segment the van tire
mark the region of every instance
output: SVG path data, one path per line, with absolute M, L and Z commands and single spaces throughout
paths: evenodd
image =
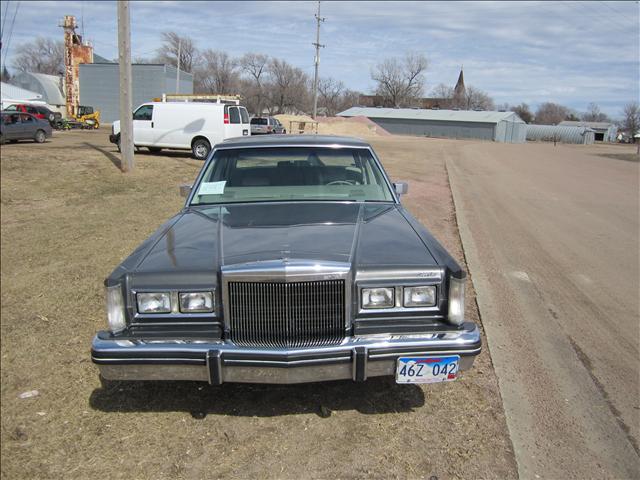
M 150 153 L 154 154 L 158 153 L 162 151 L 162 148 L 156 147 L 147 147 Z
M 37 130 L 34 136 L 34 141 L 37 143 L 44 143 L 46 139 L 46 134 L 44 130 Z
M 208 140 L 204 138 L 200 137 L 193 140 L 192 145 L 192 155 L 195 159 L 202 160 L 206 160 L 211 150 L 211 146 Z

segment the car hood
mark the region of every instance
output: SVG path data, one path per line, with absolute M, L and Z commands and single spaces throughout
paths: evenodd
M 134 253 L 128 262 L 129 272 L 135 277 L 148 279 L 172 273 L 191 280 L 200 275 L 213 280 L 222 266 L 282 259 L 299 259 L 349 262 L 356 267 L 387 266 L 436 266 L 437 262 L 400 206 L 391 204 L 333 203 L 314 203 L 250 204 L 188 208 L 165 225 Z

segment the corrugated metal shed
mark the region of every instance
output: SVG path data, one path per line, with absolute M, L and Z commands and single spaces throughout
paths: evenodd
M 564 126 L 583 127 L 591 129 L 595 132 L 595 141 L 612 142 L 616 142 L 617 128 L 613 123 L 607 122 L 570 121 L 564 121 L 559 123 L 560 126 Z
M 524 143 L 526 138 L 526 124 L 515 112 L 444 110 L 410 109 L 375 108 L 365 107 L 353 107 L 337 115 L 343 117 L 366 116 L 391 133 L 432 137 L 457 138 L 470 138 L 512 143 Z
M 336 115 L 345 117 L 362 116 L 381 118 L 391 118 L 431 120 L 440 120 L 489 123 L 496 123 L 514 116 L 519 118 L 515 112 L 481 111 L 453 110 L 444 110 L 393 108 L 357 107 L 353 107 Z
M 92 64 L 81 64 L 79 77 L 80 87 L 80 105 L 90 105 L 101 112 L 101 121 L 110 123 L 120 118 L 119 107 L 119 65 L 115 63 L 94 63 Z M 182 93 L 189 94 L 193 93 L 193 75 L 180 71 L 180 83 L 179 92 L 175 92 L 177 68 L 163 64 L 133 64 L 132 69 L 132 103 L 134 108 L 157 97 L 161 97 L 163 93 Z
M 561 143 L 580 144 L 594 144 L 594 130 L 583 126 L 547 125 L 527 125 L 527 133 L 526 137 L 527 141 L 543 141 L 550 142 L 557 141 Z
M 43 95 L 5 82 L 0 82 L 0 90 L 2 99 L 19 100 L 27 101 L 32 100 L 42 100 Z
M 25 89 L 42 94 L 42 99 L 48 104 L 55 107 L 65 106 L 65 100 L 61 89 L 62 83 L 61 77 L 39 73 L 21 72 L 12 78 L 13 83 Z

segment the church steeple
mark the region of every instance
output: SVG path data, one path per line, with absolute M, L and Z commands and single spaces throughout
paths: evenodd
M 465 88 L 463 72 L 463 68 L 461 66 L 459 77 L 454 89 L 454 97 L 464 97 L 466 93 L 466 88 Z

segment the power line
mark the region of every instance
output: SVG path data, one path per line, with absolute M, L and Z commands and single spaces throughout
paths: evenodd
M 6 4 L 5 11 L 4 15 L 0 32 L 0 46 L 2 41 L 2 40 L 4 32 L 5 32 L 5 27 L 8 10 L 10 0 L 7 0 Z
M 599 13 L 595 13 L 590 9 L 585 8 L 591 2 L 579 3 L 584 8 L 580 9 L 576 6 L 574 2 L 562 1 L 561 0 L 560 4 L 568 8 L 570 8 L 578 12 L 582 15 L 588 14 L 593 20 L 600 21 L 604 20 L 608 21 L 611 26 L 618 27 L 627 28 L 629 25 L 624 25 L 604 15 L 600 15 Z
M 599 0 L 598 4 L 599 3 L 600 3 L 609 9 L 617 14 L 622 16 L 622 19 L 627 20 L 629 20 L 628 15 L 628 14 L 622 12 L 614 8 L 608 4 L 608 2 L 603 1 Z M 631 20 L 632 22 L 634 21 L 632 20 Z
M 5 49 L 4 61 L 3 63 L 6 67 L 6 62 L 12 37 L 13 29 L 15 22 L 16 17 L 20 6 L 20 1 L 18 1 L 15 9 L 11 25 L 9 31 L 9 35 Z

